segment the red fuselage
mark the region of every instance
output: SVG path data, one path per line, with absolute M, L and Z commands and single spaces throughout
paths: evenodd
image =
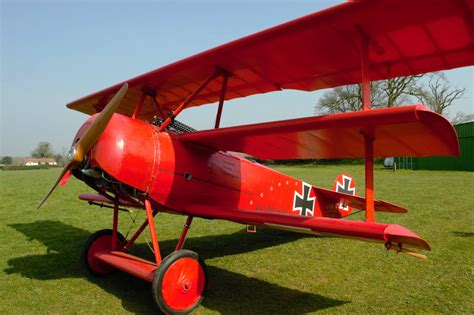
M 266 211 L 299 215 L 298 211 L 293 211 L 294 191 L 302 191 L 302 182 L 233 153 L 217 151 L 204 147 L 181 142 L 176 135 L 170 132 L 159 132 L 156 126 L 118 114 L 115 114 L 104 132 L 90 153 L 90 166 L 99 168 L 116 180 L 149 195 L 154 202 L 171 211 L 186 213 L 188 209 L 197 205 L 215 208 Z M 306 215 L 320 216 L 320 210 L 316 202 L 313 212 Z
M 363 197 L 349 195 L 312 186 L 302 181 L 283 174 L 233 153 L 215 150 L 205 146 L 181 141 L 179 134 L 160 130 L 155 125 L 115 113 L 106 128 L 79 169 L 74 174 L 111 200 L 119 199 L 121 204 L 126 206 L 130 202 L 142 208 L 145 201 L 151 202 L 155 211 L 166 211 L 207 218 L 228 220 L 242 223 L 264 225 L 274 228 L 290 229 L 301 232 L 316 234 L 321 233 L 388 243 L 403 243 L 418 248 L 429 249 L 428 243 L 412 232 L 399 225 L 338 219 L 351 213 L 340 209 L 337 205 L 341 202 L 351 204 L 362 210 L 366 202 Z M 383 201 L 375 201 L 375 210 L 402 213 L 407 210 Z M 97 116 L 93 115 L 81 128 L 75 138 L 74 144 Z

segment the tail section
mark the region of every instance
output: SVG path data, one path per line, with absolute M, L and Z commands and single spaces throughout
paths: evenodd
M 341 174 L 336 179 L 333 186 L 333 190 L 326 189 L 317 187 L 313 187 L 323 217 L 338 218 L 343 218 L 353 213 L 353 209 L 365 210 L 366 202 L 365 198 L 356 195 L 355 181 L 352 177 L 346 174 Z M 397 205 L 381 200 L 375 200 L 374 205 L 375 211 L 395 213 L 406 213 L 407 209 Z
M 337 177 L 333 185 L 333 190 L 338 193 L 342 194 L 346 194 L 351 196 L 355 196 L 356 194 L 355 180 L 349 175 L 345 174 L 341 174 L 337 176 Z M 339 214 L 341 218 L 347 216 L 353 212 L 353 208 L 342 196 L 335 205 L 335 209 Z

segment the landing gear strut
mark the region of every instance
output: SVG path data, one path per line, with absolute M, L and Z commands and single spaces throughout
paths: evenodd
M 113 229 L 101 230 L 91 235 L 85 244 L 81 256 L 81 260 L 86 270 L 91 274 L 98 276 L 106 275 L 118 269 L 150 282 L 152 286 L 152 295 L 155 302 L 161 311 L 167 314 L 186 314 L 194 310 L 202 302 L 207 285 L 207 274 L 205 262 L 193 251 L 182 249 L 189 228 L 192 222 L 193 216 L 187 217 L 177 245 L 174 251 L 162 260 L 154 220 L 157 210 L 153 210 L 150 200 L 144 200 L 147 219 L 132 236 L 128 241 L 118 232 L 118 218 L 119 202 L 114 203 Z M 128 254 L 128 250 L 147 226 L 149 227 L 155 261 L 150 261 Z

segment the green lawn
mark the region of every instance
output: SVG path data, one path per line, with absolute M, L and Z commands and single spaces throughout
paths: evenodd
M 433 248 L 426 261 L 384 250 L 382 245 L 328 237 L 307 237 L 280 231 L 258 230 L 255 234 L 243 232 L 241 225 L 220 221 L 195 220 L 185 247 L 194 250 L 207 260 L 211 287 L 202 305 L 197 309 L 196 314 L 295 314 L 319 312 L 338 313 L 474 313 L 474 172 L 394 171 L 379 169 L 375 171 L 376 197 L 405 206 L 410 210 L 407 214 L 377 214 L 376 220 L 404 225 L 428 240 Z M 89 234 L 97 230 L 110 227 L 112 215 L 110 209 L 97 209 L 79 201 L 77 195 L 90 189 L 73 178 L 64 189 L 59 187 L 41 210 L 36 210 L 35 205 L 58 174 L 59 169 L 47 170 L 0 172 L 0 232 L 4 238 L 0 245 L 0 313 L 22 314 L 37 313 L 150 313 L 155 311 L 149 284 L 126 274 L 118 272 L 106 278 L 91 278 L 84 275 L 79 262 L 81 246 Z M 281 171 L 318 186 L 331 187 L 336 176 L 343 171 L 353 175 L 359 189 L 358 193 L 363 195 L 364 176 L 363 166 L 320 166 L 277 167 Z M 172 251 L 185 218 L 160 213 L 156 219 L 161 248 L 165 254 Z M 132 252 L 151 259 L 151 254 L 143 235 Z M 121 213 L 120 229 L 125 235 L 131 221 L 126 213 Z M 138 214 L 140 223 L 145 217 L 141 210 Z

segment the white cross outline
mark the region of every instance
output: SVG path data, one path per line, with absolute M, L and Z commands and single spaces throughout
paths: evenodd
M 308 199 L 306 200 L 310 201 L 313 201 L 313 207 L 311 210 L 307 209 L 307 213 L 310 213 L 311 216 L 314 216 L 314 209 L 316 197 L 310 197 L 312 186 L 304 182 L 302 182 L 302 194 L 298 193 L 295 189 L 293 201 L 293 210 L 291 211 L 298 211 L 300 216 L 303 210 L 303 207 L 296 207 L 296 201 L 298 196 L 301 200 L 305 200 L 304 197 L 304 189 L 305 187 L 309 187 Z
M 347 178 L 349 180 L 349 184 L 347 190 L 352 193 L 351 194 L 353 197 L 356 194 L 355 187 L 351 188 L 351 184 L 353 181 L 354 180 L 350 177 L 342 174 L 342 184 L 338 181 L 336 181 L 336 191 L 337 193 L 340 187 L 343 190 L 345 190 L 344 183 Z M 349 206 L 345 203 L 344 199 L 341 198 L 338 208 L 343 211 L 349 211 Z
M 347 211 L 345 212 L 349 211 L 349 205 L 346 204 L 344 199 L 340 199 L 339 205 L 338 209 L 339 207 L 339 210 L 343 211 Z

